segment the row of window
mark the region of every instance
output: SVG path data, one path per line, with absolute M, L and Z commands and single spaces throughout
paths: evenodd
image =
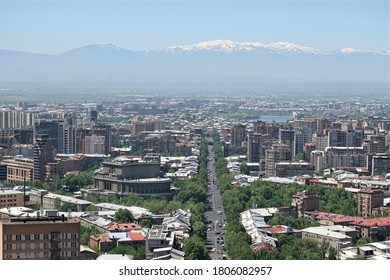
M 43 259 L 49 259 L 49 252 L 28 252 L 26 253 L 15 253 L 17 254 L 7 253 L 6 255 L 6 259 Z M 62 251 L 62 257 L 75 257 L 77 256 L 77 252 L 75 251 L 65 252 L 67 251 Z
M 66 239 L 77 239 L 79 234 L 75 233 L 62 233 L 53 232 L 55 233 L 47 234 L 29 234 L 23 235 L 19 234 L 15 235 L 6 235 L 6 241 L 21 240 L 49 240 L 49 236 L 50 238 L 51 239 L 61 239 L 59 238 Z
M 6 247 L 7 250 L 22 250 L 41 249 L 49 249 L 50 245 L 50 243 L 27 243 L 23 244 L 21 243 L 18 243 L 14 244 L 7 244 Z M 60 248 L 57 243 L 53 243 L 51 246 L 51 249 L 56 249 Z M 76 248 L 77 246 L 77 242 L 71 242 L 70 244 L 70 248 Z M 68 243 L 67 242 L 63 242 L 62 244 L 62 248 L 66 248 L 68 247 Z
M 4 197 L 11 198 L 15 198 L 18 196 L 15 194 L 11 195 L 3 195 L 0 197 L 6 198 Z

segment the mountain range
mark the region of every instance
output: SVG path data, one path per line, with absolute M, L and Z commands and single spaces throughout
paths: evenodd
M 260 42 L 235 42 L 228 40 L 214 40 L 190 45 L 177 45 L 160 50 L 148 51 L 133 51 L 110 44 L 100 45 L 90 45 L 70 50 L 59 55 L 40 54 L 7 50 L 0 50 L 0 83 L 83 83 L 90 84 L 103 83 L 113 85 L 117 83 L 212 83 L 216 84 L 227 83 L 243 84 L 280 83 L 291 81 L 308 82 L 348 82 L 389 83 L 389 67 L 390 51 L 368 51 L 345 48 L 332 52 L 328 52 L 313 48 L 287 42 L 277 42 L 265 44 Z

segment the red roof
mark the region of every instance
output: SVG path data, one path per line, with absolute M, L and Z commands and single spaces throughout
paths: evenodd
M 382 217 L 380 218 L 375 218 L 365 219 L 358 224 L 359 225 L 366 227 L 379 227 L 390 226 L 390 217 Z
M 143 228 L 137 224 L 133 223 L 112 223 L 107 229 L 110 231 L 126 231 L 139 230 Z
M 142 233 L 138 232 L 128 232 L 127 235 L 132 241 L 142 241 L 146 239 L 146 238 Z

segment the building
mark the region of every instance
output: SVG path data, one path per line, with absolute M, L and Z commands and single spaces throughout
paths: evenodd
M 333 129 L 329 131 L 328 138 L 328 147 L 346 147 L 347 145 L 347 131 L 345 131 L 338 129 Z
M 323 151 L 325 151 L 328 146 L 329 142 L 329 136 L 326 134 L 319 133 L 315 133 L 314 135 L 313 133 L 312 140 L 313 144 L 316 146 L 316 150 Z
M 310 155 L 310 163 L 312 163 L 315 167 L 315 171 L 318 172 L 320 171 L 323 166 L 325 166 L 326 163 L 324 153 L 323 151 L 315 150 L 316 151 L 312 151 Z
M 54 161 L 55 151 L 50 139 L 48 135 L 41 135 L 35 139 L 34 148 L 34 181 L 37 180 L 42 182 L 45 181 L 46 173 L 46 164 Z
M 363 147 L 327 147 L 325 154 L 326 159 L 326 163 L 332 167 L 366 167 L 366 156 Z
M 233 126 L 230 131 L 230 145 L 233 146 L 237 146 L 241 147 L 243 142 L 246 141 L 246 126 L 241 124 L 239 124 Z
M 358 233 L 355 229 L 349 227 L 336 225 L 338 226 L 326 226 L 314 227 L 306 228 L 301 230 L 302 238 L 310 239 L 316 241 L 319 245 L 326 241 L 332 247 L 337 250 L 347 247 L 351 246 L 355 241 Z
M 249 163 L 259 163 L 261 158 L 265 157 L 264 156 L 262 135 L 258 133 L 254 133 L 251 131 L 248 132 L 247 151 L 247 158 Z
M 6 129 L 23 128 L 27 128 L 32 126 L 34 122 L 34 113 L 21 110 L 7 110 L 3 111 L 0 111 L 0 129 Z
M 372 210 L 375 208 L 383 206 L 384 196 L 384 191 L 380 188 L 374 188 L 370 189 L 361 189 L 358 194 L 358 215 L 359 215 L 365 218 L 369 218 L 373 216 Z
M 0 221 L 0 260 L 27 260 L 31 259 L 48 260 L 75 260 L 79 259 L 80 251 L 80 224 L 79 220 L 73 219 L 69 219 L 55 215 L 48 214 L 47 216 L 35 217 L 24 217 L 10 218 L 7 222 L 6 220 Z
M 84 141 L 85 141 L 84 146 L 84 153 L 87 154 L 104 154 L 105 150 L 105 136 L 101 136 L 94 134 L 90 135 L 85 136 Z
M 306 175 L 310 175 L 311 176 L 314 172 L 316 167 L 312 164 L 307 162 L 299 161 L 301 162 L 279 162 L 275 164 L 275 176 L 278 177 L 290 177 Z
M 299 217 L 304 217 L 306 212 L 311 212 L 320 210 L 319 209 L 319 197 L 314 193 L 306 190 L 302 192 L 299 192 L 292 197 L 292 206 L 295 207 L 296 211 L 296 216 Z
M 77 209 L 78 212 L 84 211 L 88 206 L 92 204 L 91 202 L 84 200 L 68 196 L 49 193 L 45 190 L 35 190 L 30 192 L 30 201 L 40 204 L 42 209 L 55 209 L 59 206 L 66 204 L 64 203 L 68 203 L 76 205 Z
M 295 149 L 294 146 L 295 132 L 294 130 L 284 129 L 280 129 L 279 132 L 279 143 L 287 145 L 291 150 L 293 153 Z M 304 144 L 303 142 L 302 146 L 303 148 L 303 144 Z
M 12 159 L 4 159 L 2 162 L 3 165 L 5 165 L 7 170 L 6 175 L 6 180 L 9 182 L 23 182 L 24 180 L 27 182 L 32 182 L 34 179 L 34 161 L 31 159 L 20 157 L 16 157 Z
M 174 195 L 170 188 L 171 179 L 162 177 L 163 174 L 160 171 L 160 161 L 152 161 L 134 160 L 124 157 L 119 157 L 110 162 L 104 162 L 102 168 L 95 172 L 94 177 L 95 187 L 100 190 L 114 192 L 120 195 L 136 194 L 142 196 L 163 195 L 167 196 Z
M 76 153 L 77 149 L 76 145 L 76 127 L 77 123 L 76 121 L 76 117 L 74 113 L 67 113 L 64 118 L 56 119 L 39 119 L 35 120 L 34 125 L 34 132 L 35 138 L 40 135 L 44 134 L 48 135 L 50 139 L 52 144 L 58 153 Z
M 19 191 L 11 190 L 1 190 L 0 188 L 0 209 L 3 208 L 16 207 L 20 206 L 24 206 L 24 193 Z
M 267 149 L 265 155 L 265 169 L 266 175 L 270 177 L 275 176 L 276 172 L 275 165 L 276 167 L 276 163 L 280 162 L 284 162 L 291 161 L 292 159 L 292 154 L 291 150 L 289 146 L 284 144 L 273 144 L 271 149 Z
M 307 162 L 310 162 L 311 158 L 311 153 L 316 150 L 316 148 L 315 144 L 311 143 L 305 143 L 304 147 L 303 148 L 303 160 Z
M 390 154 L 388 153 L 386 154 L 377 154 L 372 156 L 372 158 L 371 162 L 372 162 L 371 168 L 372 176 L 377 175 L 390 173 Z
M 149 230 L 146 241 L 146 252 L 153 252 L 154 250 L 159 248 L 174 247 L 175 235 L 174 231 L 170 231 L 166 225 L 153 225 L 151 229 Z

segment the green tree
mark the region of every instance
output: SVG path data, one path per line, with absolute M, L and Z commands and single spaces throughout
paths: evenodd
M 210 258 L 206 248 L 201 238 L 200 237 L 195 235 L 196 236 L 192 236 L 185 241 L 183 250 L 185 254 L 185 259 L 188 260 L 209 260 Z
M 362 237 L 364 238 L 359 238 L 361 239 L 357 240 L 356 245 L 358 247 L 364 246 L 365 245 L 371 242 L 370 241 L 368 238 Z
M 248 175 L 250 174 L 250 170 L 246 162 L 244 162 L 240 164 L 240 170 L 241 174 L 245 174 Z
M 134 219 L 133 214 L 129 210 L 124 208 L 117 209 L 119 210 L 115 212 L 115 221 L 119 223 L 126 223 L 134 221 Z

